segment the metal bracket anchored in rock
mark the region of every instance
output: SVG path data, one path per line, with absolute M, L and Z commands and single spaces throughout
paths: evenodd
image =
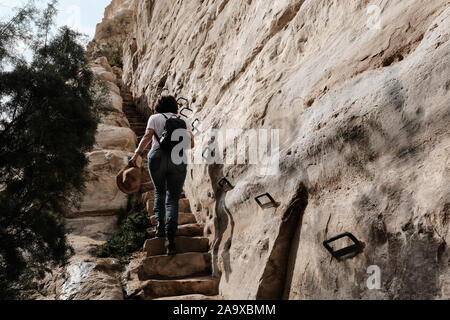
M 234 187 L 225 177 L 221 179 L 218 183 L 219 187 L 226 191 L 228 191 L 234 189 Z
M 177 101 L 178 105 L 183 106 L 183 103 L 180 103 L 180 101 L 185 101 L 186 104 L 189 109 L 189 107 L 190 105 L 188 100 L 186 98 L 182 97 L 178 98 Z
M 191 111 L 189 112 L 193 113 L 193 110 L 188 107 L 184 107 L 180 112 L 180 115 L 184 116 L 185 118 L 189 118 L 189 116 L 185 114 L 184 115 L 184 111 Z
M 191 124 L 193 131 L 192 129 L 194 136 L 196 136 L 201 132 L 197 129 L 196 124 L 201 122 L 200 121 L 199 119 L 195 119 L 192 123 L 192 126 Z
M 330 252 L 332 256 L 338 260 L 341 260 L 343 257 L 347 256 L 352 257 L 361 252 L 362 252 L 365 246 L 363 242 L 361 242 L 352 234 L 348 232 L 339 235 L 323 242 L 324 247 Z M 346 237 L 350 239 L 351 239 L 354 244 L 344 248 L 338 250 L 334 250 L 330 245 L 331 243 Z
M 204 158 L 207 162 L 208 161 L 215 156 L 214 151 L 212 150 L 208 147 L 206 147 L 202 154 L 203 160 Z M 208 150 L 209 151 L 211 152 L 211 157 L 206 157 L 205 154 Z
M 255 197 L 255 200 L 259 206 L 263 209 L 271 208 L 273 207 L 277 207 L 281 204 L 277 202 L 276 202 L 272 196 L 268 193 L 266 193 L 259 196 Z M 263 203 L 261 201 L 262 198 L 268 198 L 269 200 L 269 202 Z

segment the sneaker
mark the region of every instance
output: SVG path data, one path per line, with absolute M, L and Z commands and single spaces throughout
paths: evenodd
M 166 251 L 167 255 L 171 256 L 176 255 L 176 248 L 175 243 L 173 237 L 172 239 L 166 238 L 165 247 L 166 245 Z

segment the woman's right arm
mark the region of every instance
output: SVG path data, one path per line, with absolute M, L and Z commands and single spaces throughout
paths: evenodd
M 129 165 L 133 167 L 136 167 L 136 162 L 139 156 L 141 156 L 144 151 L 151 142 L 155 131 L 152 129 L 148 129 L 146 132 L 139 145 L 135 152 L 135 153 L 132 159 L 130 160 Z

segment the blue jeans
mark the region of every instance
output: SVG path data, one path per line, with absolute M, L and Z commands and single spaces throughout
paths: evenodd
M 156 219 L 160 224 L 164 224 L 165 217 L 166 219 L 165 223 L 166 233 L 169 236 L 175 236 L 178 226 L 179 201 L 183 188 L 186 177 L 187 169 L 187 165 L 185 164 L 176 165 L 172 162 L 170 154 L 158 149 L 149 154 L 148 159 L 149 172 L 155 187 L 155 191 L 154 210 Z

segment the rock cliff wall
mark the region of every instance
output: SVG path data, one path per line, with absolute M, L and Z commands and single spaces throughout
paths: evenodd
M 135 0 L 113 0 L 105 10 L 103 21 L 96 25 L 96 32 L 94 38 L 88 46 L 88 54 L 91 59 L 93 59 L 105 56 L 110 62 L 118 67 L 122 67 L 122 61 L 121 57 L 122 53 L 122 45 L 131 30 L 133 17 L 133 9 Z
M 117 83 L 121 81 L 116 77 L 105 56 L 91 62 L 90 67 L 96 78 L 103 81 L 107 87 L 109 96 L 109 103 L 105 106 L 108 110 L 107 114 L 101 118 L 97 133 L 95 146 L 87 155 L 90 162 L 86 170 L 87 181 L 85 194 L 79 208 L 72 208 L 71 213 L 66 220 L 67 236 L 69 244 L 73 247 L 74 253 L 70 258 L 67 265 L 54 270 L 39 284 L 37 290 L 33 291 L 31 298 L 36 299 L 81 300 L 120 300 L 124 298 L 121 280 L 122 264 L 116 259 L 103 259 L 97 258 L 95 253 L 97 248 L 108 240 L 117 228 L 117 209 L 127 208 L 128 196 L 119 191 L 116 185 L 116 174 L 127 165 L 127 157 L 132 155 L 136 147 L 137 138 L 122 110 L 122 98 Z
M 220 292 L 225 298 L 354 299 L 366 298 L 397 299 L 403 298 L 450 299 L 449 247 L 450 235 L 450 196 L 448 186 L 450 175 L 450 92 L 450 2 L 446 0 L 339 1 L 327 0 L 312 1 L 296 0 L 265 1 L 211 0 L 180 1 L 176 0 L 141 0 L 134 4 L 133 30 L 123 46 L 124 64 L 123 82 L 130 87 L 142 113 L 148 115 L 152 112 L 150 108 L 163 88 L 188 99 L 194 112 L 188 119 L 199 120 L 196 152 L 203 152 L 207 145 L 209 129 L 280 129 L 280 172 L 263 175 L 257 165 L 203 164 L 190 165 L 186 190 L 198 218 L 204 221 L 213 247 L 215 273 L 221 277 Z M 322 245 L 322 241 L 344 232 L 351 232 L 365 244 L 364 251 L 355 257 L 341 261 L 332 258 Z M 253 198 L 268 191 L 279 203 L 279 207 L 262 210 Z M 367 285 L 369 266 L 376 265 L 380 273 L 380 288 L 370 290 Z M 227 193 L 216 185 L 223 176 L 236 187 Z M 223 142 L 230 153 L 234 139 Z

